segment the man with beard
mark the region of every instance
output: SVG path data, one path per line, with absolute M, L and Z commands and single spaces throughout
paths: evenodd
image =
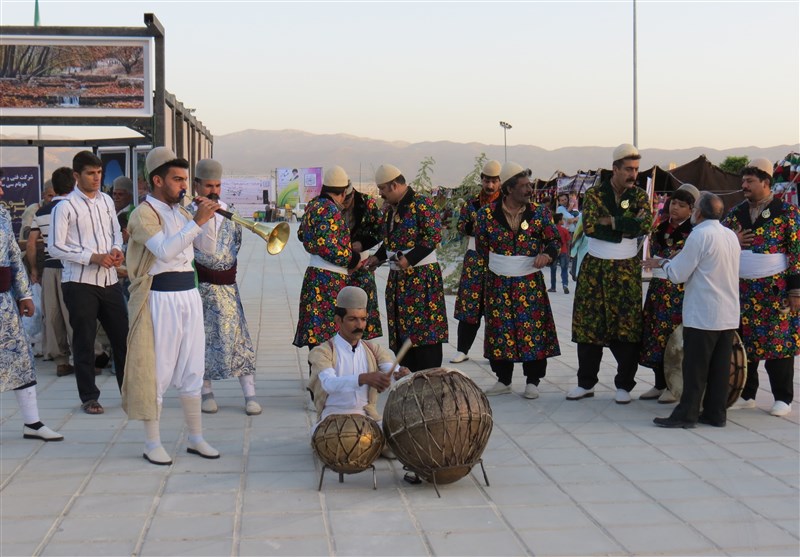
M 478 212 L 483 207 L 495 202 L 499 197 L 501 164 L 495 160 L 489 160 L 483 167 L 480 175 L 482 187 L 480 193 L 469 200 L 461 209 L 457 226 L 459 233 L 468 238 L 467 249 L 464 256 L 458 291 L 456 296 L 454 318 L 459 321 L 457 333 L 457 352 L 450 362 L 460 363 L 469 359 L 468 354 L 478 332 L 483 314 L 483 305 L 485 278 L 486 273 L 484 260 L 477 254 L 475 242 L 475 226 Z
M 748 356 L 747 379 L 741 397 L 730 409 L 755 408 L 755 399 L 759 384 L 758 367 L 760 361 L 764 359 L 774 401 L 770 414 L 780 417 L 790 414 L 793 397 L 793 381 L 796 355 L 800 353 L 800 209 L 776 197 L 771 192 L 773 165 L 769 160 L 760 158 L 749 162 L 742 172 L 742 184 L 745 200 L 734 208 L 723 221 L 724 225 L 736 231 L 741 245 L 740 274 L 741 334 Z
M 298 322 L 293 343 L 298 348 L 305 346 L 312 348 L 324 342 L 336 333 L 334 321 L 334 303 L 337 295 L 347 284 L 348 273 L 360 264 L 360 255 L 352 251 L 350 234 L 342 208 L 350 181 L 342 166 L 333 166 L 324 173 L 321 194 L 309 202 L 300 223 L 297 234 L 309 256 L 309 262 L 304 275 L 300 298 Z
M 208 225 L 216 228 L 216 246 L 212 255 L 195 248 L 194 252 L 199 294 L 202 300 L 205 337 L 205 371 L 203 379 L 201 410 L 206 413 L 216 413 L 218 409 L 212 388 L 212 380 L 238 378 L 245 400 L 246 415 L 259 415 L 263 410 L 255 398 L 255 355 L 236 281 L 238 251 L 241 247 L 242 235 L 242 226 L 216 213 Z M 228 210 L 228 205 L 219 200 L 223 167 L 218 161 L 211 159 L 201 159 L 195 166 L 194 188 L 197 195 L 218 203 L 222 209 Z M 196 212 L 197 205 L 191 204 L 190 212 Z
M 155 465 L 169 465 L 173 460 L 163 447 L 160 438 L 160 419 L 163 396 L 170 385 L 177 387 L 188 433 L 187 452 L 209 459 L 219 458 L 220 453 L 204 440 L 202 433 L 201 396 L 206 338 L 204 331 L 202 302 L 195 282 L 194 261 L 194 247 L 212 255 L 216 246 L 216 228 L 212 217 L 220 205 L 206 198 L 195 197 L 197 208 L 193 216 L 180 205 L 188 184 L 188 161 L 178 158 L 168 147 L 157 147 L 147 155 L 146 164 L 152 193 L 132 212 L 129 224 L 130 237 L 127 254 L 128 269 L 131 280 L 129 307 L 131 326 L 128 342 L 130 348 L 126 365 L 131 372 L 125 375 L 123 390 L 123 408 L 131 420 L 143 420 L 145 433 L 144 458 Z
M 365 261 L 369 255 L 368 250 L 381 242 L 381 234 L 382 214 L 375 200 L 355 190 L 351 183 L 347 188 L 343 206 L 343 211 L 350 234 L 352 251 L 359 256 L 361 261 Z M 374 272 L 368 268 L 361 265 L 348 275 L 347 282 L 348 286 L 356 286 L 362 288 L 368 295 L 367 316 L 367 323 L 363 338 L 367 340 L 382 336 L 382 329 L 377 297 L 377 290 Z
M 560 237 L 547 206 L 529 202 L 533 191 L 529 177 L 531 172 L 518 164 L 509 161 L 503 165 L 500 175 L 502 186 L 500 201 L 479 209 L 476 226 L 476 247 L 487 268 L 484 296 L 486 325 L 485 330 L 484 353 L 498 379 L 497 383 L 485 391 L 488 396 L 510 394 L 514 362 L 522 362 L 526 379 L 525 398 L 534 399 L 539 397 L 538 385 L 546 372 L 547 358 L 560 355 L 556 331 L 542 270 L 558 256 Z
M 429 197 L 417 193 L 407 183 L 399 168 L 389 164 L 383 164 L 376 171 L 375 180 L 380 194 L 385 203 L 383 242 L 377 253 L 366 260 L 365 265 L 373 269 L 389 259 L 390 266 L 385 295 L 390 349 L 396 353 L 406 339 L 411 339 L 412 345 L 404 360 L 409 369 L 416 371 L 442 366 L 442 343 L 449 339 L 441 270 L 435 251 L 441 240 L 441 227 L 438 213 Z
M 588 190 L 584 199 L 583 212 L 584 231 L 589 240 L 589 251 L 582 264 L 578 278 L 573 309 L 572 341 L 578 343 L 578 385 L 567 394 L 567 400 L 577 400 L 594 396 L 594 387 L 598 381 L 599 368 L 605 346 L 609 347 L 617 362 L 615 402 L 619 404 L 628 404 L 631 400 L 630 392 L 636 384 L 634 378 L 637 371 L 642 330 L 642 292 L 641 267 L 638 252 L 637 237 L 649 233 L 653 217 L 647 193 L 635 185 L 640 157 L 638 150 L 631 144 L 622 144 L 613 151 L 612 177 Z

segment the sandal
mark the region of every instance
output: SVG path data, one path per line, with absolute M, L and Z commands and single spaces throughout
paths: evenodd
M 404 475 L 403 480 L 408 483 L 414 485 L 418 485 L 422 483 L 422 481 L 416 473 L 412 472 L 409 472 Z
M 81 408 L 82 408 L 85 413 L 95 415 L 104 413 L 104 409 L 97 400 L 91 400 L 82 404 Z

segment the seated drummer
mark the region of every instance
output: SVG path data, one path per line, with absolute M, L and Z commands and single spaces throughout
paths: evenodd
M 410 373 L 409 368 L 401 367 L 392 374 L 389 373 L 395 363 L 392 353 L 374 342 L 362 340 L 367 320 L 367 293 L 359 287 L 346 286 L 337 295 L 334 320 L 338 333 L 327 341 L 312 349 L 309 354 L 309 363 L 311 367 L 311 376 L 309 387 L 313 391 L 318 420 L 311 432 L 330 414 L 360 414 L 378 422 L 381 418 L 377 410 L 377 396 L 390 386 L 392 379 L 398 379 Z

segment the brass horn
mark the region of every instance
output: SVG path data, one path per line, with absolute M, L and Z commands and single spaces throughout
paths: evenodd
M 273 226 L 260 222 L 251 222 L 229 211 L 222 209 L 218 209 L 216 213 L 237 223 L 256 234 L 267 242 L 267 252 L 272 255 L 278 254 L 283 250 L 287 243 L 290 235 L 290 226 L 285 222 L 278 223 Z M 190 202 L 193 201 L 194 197 L 185 192 L 183 198 Z

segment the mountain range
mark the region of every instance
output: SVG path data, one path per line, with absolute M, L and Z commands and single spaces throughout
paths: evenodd
M 270 176 L 276 168 L 327 167 L 338 164 L 344 168 L 354 183 L 372 184 L 375 169 L 382 163 L 390 163 L 400 168 L 409 181 L 415 177 L 424 158 L 431 157 L 435 160 L 431 173 L 434 185 L 455 186 L 474 168 L 476 158 L 482 154 L 503 161 L 503 145 L 442 141 L 413 143 L 370 139 L 344 134 L 316 134 L 295 130 L 254 130 L 250 129 L 214 137 L 214 158 L 222 162 L 227 176 Z M 534 178 L 550 179 L 558 170 L 570 175 L 579 171 L 610 167 L 613 146 L 567 147 L 551 150 L 529 145 L 508 145 L 508 158 L 532 169 Z M 800 148 L 796 145 L 779 145 L 765 148 L 751 146 L 720 150 L 704 147 L 680 149 L 642 149 L 642 168 L 648 168 L 655 164 L 667 169 L 673 163 L 680 166 L 704 154 L 712 163 L 719 164 L 728 156 L 764 157 L 775 161 Z M 0 155 L 3 167 L 35 163 L 35 150 L 2 148 Z M 69 165 L 74 149 L 52 147 L 46 150 L 47 167 Z

